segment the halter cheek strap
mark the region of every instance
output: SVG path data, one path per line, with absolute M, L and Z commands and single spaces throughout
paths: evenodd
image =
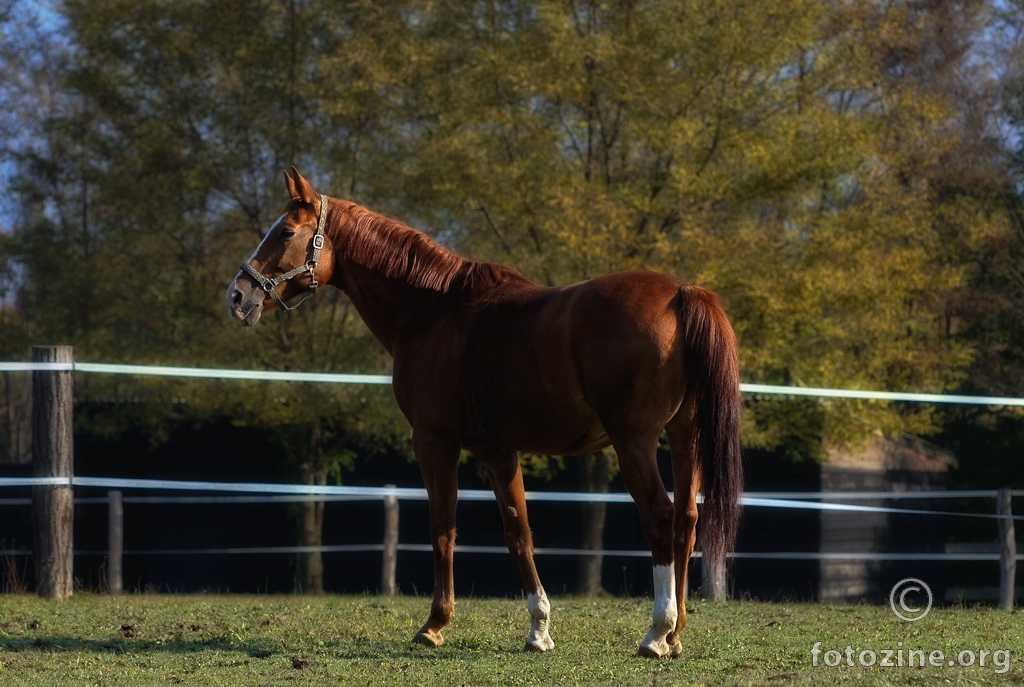
M 274 278 L 268 278 L 261 274 L 248 262 L 242 263 L 241 269 L 254 279 L 275 301 L 282 310 L 289 312 L 295 309 L 311 295 L 316 293 L 318 286 L 315 274 L 315 270 L 318 264 L 321 251 L 325 244 L 325 229 L 328 201 L 327 195 L 320 195 L 321 205 L 316 233 L 313 238 L 313 246 L 310 258 L 302 265 Z M 289 307 L 277 292 L 276 287 L 308 271 L 310 279 L 309 290 L 294 306 Z

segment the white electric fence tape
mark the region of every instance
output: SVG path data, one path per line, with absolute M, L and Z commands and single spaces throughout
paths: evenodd
M 405 500 L 427 500 L 426 489 L 408 488 L 251 483 L 237 483 L 109 478 L 74 476 L 70 477 L 0 477 L 0 487 L 53 486 L 75 486 L 114 489 L 148 489 L 194 491 L 240 492 L 313 496 L 344 497 L 348 500 L 374 500 L 389 496 Z M 1006 516 L 994 514 L 898 508 L 802 500 L 810 498 L 857 498 L 856 493 L 846 494 L 827 492 L 790 492 L 786 495 L 797 498 L 771 498 L 777 494 L 745 494 L 740 503 L 745 506 L 826 511 L 837 511 L 958 516 L 975 518 L 1024 520 L 1024 516 Z M 626 493 L 559 492 L 526 492 L 526 500 L 571 503 L 632 503 L 632 497 Z M 925 492 L 862 492 L 859 496 L 877 499 L 923 498 L 927 495 L 932 498 L 995 497 L 996 491 L 975 490 L 968 492 L 945 491 Z M 486 490 L 459 490 L 458 499 L 468 501 L 490 501 L 495 499 L 493 492 Z M 1014 495 L 1022 495 L 1024 491 L 1015 491 Z M 698 495 L 698 504 L 704 500 Z
M 427 500 L 425 489 L 315 485 L 205 482 L 75 477 L 0 478 L 0 487 L 55 486 L 59 485 L 121 489 L 163 489 L 189 491 L 242 492 L 287 495 L 275 497 L 128 497 L 124 502 L 181 503 L 249 502 L 308 500 L 369 500 L 392 496 L 407 500 Z M 366 384 L 390 384 L 390 375 L 289 372 L 86 363 L 48 363 L 0 362 L 0 372 L 64 371 L 192 378 Z M 997 494 L 992 490 L 926 492 L 820 492 L 750 493 L 741 498 L 744 506 L 812 510 L 935 515 L 1022 520 L 1021 516 L 865 506 L 845 503 L 806 501 L 813 498 L 852 499 L 991 498 Z M 1024 398 L 934 394 L 741 384 L 740 391 L 748 393 L 830 398 L 1024 407 Z M 734 558 L 796 560 L 999 560 L 999 554 L 901 553 L 742 552 L 729 555 Z M 309 551 L 333 552 L 382 551 L 383 545 L 336 546 L 124 551 L 129 554 L 291 553 Z M 531 501 L 629 503 L 633 498 L 622 493 L 529 492 L 526 497 Z M 650 556 L 650 551 L 589 550 L 538 548 L 536 554 L 569 555 Z M 494 500 L 493 493 L 483 490 L 461 490 L 458 498 L 469 501 Z M 504 553 L 505 547 L 456 546 L 456 551 L 483 553 Z M 399 544 L 399 551 L 432 551 L 429 545 Z M 24 505 L 29 499 L 0 499 L 0 505 Z M 78 499 L 78 503 L 107 501 L 103 498 Z M 26 555 L 29 551 L 6 551 L 9 555 Z M 1024 495 L 1024 490 L 1014 490 L 1013 496 Z M 82 555 L 103 552 L 75 551 Z
M 0 371 L 77 371 L 94 373 L 247 380 L 369 384 L 391 384 L 391 375 L 290 372 L 161 366 L 130 365 L 79 362 L 65 363 L 0 362 Z M 739 386 L 743 393 L 854 399 L 938 403 L 967 404 L 997 406 L 1024 406 L 1024 398 L 876 391 L 767 385 L 743 383 Z

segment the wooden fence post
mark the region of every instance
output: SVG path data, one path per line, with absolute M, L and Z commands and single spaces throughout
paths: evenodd
M 38 594 L 46 598 L 64 600 L 71 596 L 73 591 L 73 487 L 69 484 L 45 485 L 32 487 L 32 510 L 34 557 Z M 73 445 L 72 424 L 73 376 L 70 370 L 58 371 L 32 371 L 33 400 L 32 431 L 33 472 L 36 477 L 71 477 L 73 473 Z M 33 363 L 73 363 L 73 349 L 69 346 L 32 347 Z
M 1000 610 L 1013 611 L 1015 595 L 1016 551 L 1014 520 L 1010 517 L 1012 513 L 1011 503 L 1012 499 L 1012 490 L 1008 488 L 1002 488 L 997 491 L 997 514 L 1005 517 L 998 521 L 999 525 L 1000 545 L 1000 585 L 999 606 Z
M 397 495 L 384 496 L 384 530 L 381 581 L 381 594 L 392 596 L 396 594 L 397 549 L 399 534 L 399 508 Z M 395 489 L 395 484 L 386 484 L 384 488 Z
M 114 595 L 120 594 L 123 589 L 122 568 L 123 546 L 123 507 L 122 492 L 118 490 L 108 491 L 108 544 L 107 579 L 108 593 Z

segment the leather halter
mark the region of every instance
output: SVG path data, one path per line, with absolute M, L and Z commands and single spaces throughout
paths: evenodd
M 281 309 L 287 312 L 294 310 L 311 295 L 315 294 L 318 288 L 315 272 L 319 259 L 320 253 L 325 243 L 324 235 L 328 203 L 328 197 L 320 194 L 321 205 L 316 233 L 313 238 L 313 248 L 310 258 L 302 265 L 285 273 L 273 278 L 266 277 L 261 274 L 248 262 L 242 263 L 241 269 L 254 279 L 276 302 Z M 310 274 L 309 290 L 294 306 L 288 307 L 276 290 L 277 286 L 306 272 Z

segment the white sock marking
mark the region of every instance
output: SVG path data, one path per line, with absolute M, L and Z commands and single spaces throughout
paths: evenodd
M 541 651 L 546 651 L 554 648 L 554 643 L 549 634 L 550 618 L 550 603 L 542 587 L 535 593 L 528 594 L 528 609 L 532 619 L 531 628 L 527 641 L 528 645 Z
M 667 634 L 674 630 L 678 616 L 678 610 L 675 583 L 674 563 L 669 565 L 654 565 L 653 570 L 655 596 L 651 628 L 640 645 L 662 657 L 671 650 L 666 641 Z

